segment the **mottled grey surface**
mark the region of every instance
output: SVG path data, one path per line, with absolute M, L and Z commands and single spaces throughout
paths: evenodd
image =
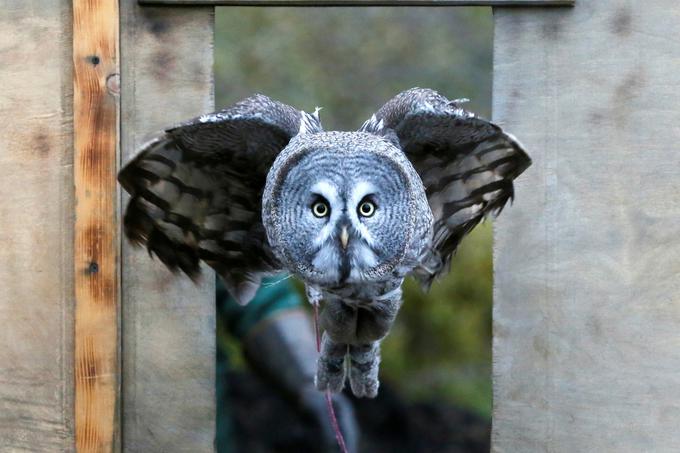
M 680 127 L 680 26 L 680 4 L 673 0 L 645 2 L 604 0 L 578 1 L 572 10 L 502 9 L 496 10 L 494 119 L 518 135 L 532 152 L 534 166 L 516 182 L 517 202 L 496 224 L 495 268 L 493 452 L 677 452 L 680 448 L 680 243 L 677 237 L 680 224 Z

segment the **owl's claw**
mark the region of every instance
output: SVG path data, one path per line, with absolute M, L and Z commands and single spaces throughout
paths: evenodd
M 350 384 L 353 394 L 357 397 L 364 397 L 373 398 L 377 396 L 379 385 L 378 375 L 380 359 L 380 351 L 378 341 L 369 345 L 355 346 L 350 346 L 349 351 L 350 360 L 349 365 L 349 378 Z
M 332 359 L 321 356 L 317 363 L 317 373 L 315 377 L 315 385 L 318 390 L 323 391 L 329 390 L 333 393 L 338 393 L 343 390 L 346 377 L 346 369 L 344 361 L 344 357 L 341 359 Z
M 346 377 L 346 371 L 345 358 L 348 348 L 346 344 L 337 343 L 331 340 L 327 333 L 324 333 L 322 338 L 320 355 L 317 361 L 317 372 L 315 378 L 315 385 L 317 389 L 322 391 L 329 390 L 334 393 L 338 393 L 343 389 Z
M 368 398 L 373 398 L 377 396 L 379 387 L 379 380 L 377 376 L 377 367 L 375 367 L 376 373 L 365 372 L 353 367 L 350 370 L 349 379 L 352 392 L 356 397 L 361 398 L 365 397 Z

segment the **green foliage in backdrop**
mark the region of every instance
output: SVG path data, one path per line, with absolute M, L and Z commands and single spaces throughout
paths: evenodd
M 471 98 L 468 108 L 486 117 L 490 116 L 492 56 L 492 21 L 490 8 L 218 8 L 216 18 L 216 104 L 220 109 L 257 91 L 309 112 L 320 105 L 322 122 L 326 129 L 355 130 L 383 103 L 399 91 L 415 86 L 434 88 L 450 98 Z M 412 399 L 444 399 L 489 417 L 491 408 L 491 301 L 492 295 L 491 226 L 487 224 L 480 227 L 466 239 L 453 262 L 452 273 L 435 284 L 429 294 L 424 294 L 410 281 L 406 288 L 405 302 L 393 331 L 383 344 L 382 377 Z

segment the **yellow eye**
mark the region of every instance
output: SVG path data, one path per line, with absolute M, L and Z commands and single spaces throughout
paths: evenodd
M 312 207 L 312 211 L 315 217 L 322 218 L 328 216 L 330 212 L 330 208 L 326 202 L 318 201 L 320 202 L 315 202 Z
M 358 211 L 360 216 L 367 217 L 371 217 L 375 212 L 376 207 L 375 206 L 372 202 L 368 201 L 365 201 L 360 204 Z

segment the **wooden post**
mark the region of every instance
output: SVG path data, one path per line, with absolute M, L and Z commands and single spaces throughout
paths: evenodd
M 118 0 L 105 0 L 94 2 L 87 0 L 73 0 L 74 134 L 75 240 L 74 244 L 75 312 L 75 399 L 76 445 L 79 452 L 111 452 L 113 448 L 116 431 L 114 424 L 118 384 L 118 230 L 116 174 L 117 170 L 119 70 L 118 65 Z
M 3 2 L 0 14 L 0 156 L 0 451 L 69 452 L 74 451 L 73 304 L 73 141 L 72 18 L 70 1 L 25 0 L 20 2 Z
M 152 260 L 144 249 L 133 248 L 123 239 L 122 244 L 122 363 L 123 367 L 122 410 L 122 450 L 133 452 L 207 452 L 213 450 L 215 427 L 215 293 L 213 272 L 205 266 L 201 283 L 198 287 L 186 277 L 172 274 L 157 259 Z M 122 102 L 121 147 L 123 163 L 130 159 L 141 144 L 165 128 L 183 120 L 214 110 L 213 91 L 213 7 L 163 8 L 140 7 L 135 0 L 122 0 L 121 5 Z
M 680 71 L 676 70 L 680 55 L 680 4 L 674 0 L 645 2 L 600 0 L 578 2 L 572 10 L 498 9 L 495 13 L 494 118 L 523 140 L 535 163 L 518 181 L 515 205 L 504 212 L 495 226 L 494 397 L 492 449 L 498 452 L 680 452 L 680 242 L 677 237 L 680 224 L 680 151 Z

